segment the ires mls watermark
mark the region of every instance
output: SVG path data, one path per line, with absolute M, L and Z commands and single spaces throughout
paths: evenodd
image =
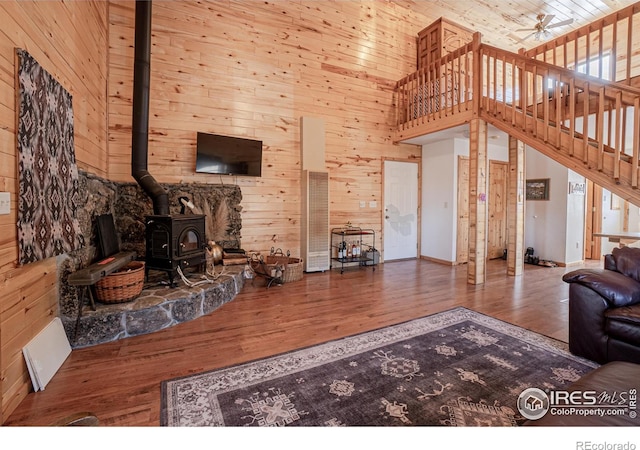
M 559 416 L 568 416 L 572 415 L 583 416 L 598 416 L 598 417 L 627 415 L 632 419 L 637 418 L 637 389 L 633 388 L 625 391 L 614 391 L 576 390 L 571 392 L 564 390 L 550 390 L 544 391 L 537 388 L 528 388 L 521 393 L 517 401 L 517 407 L 522 416 L 530 420 L 537 420 L 548 414 Z

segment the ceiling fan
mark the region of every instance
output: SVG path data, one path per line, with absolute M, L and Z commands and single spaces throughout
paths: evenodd
M 571 24 L 574 20 L 573 18 L 554 23 L 551 23 L 555 16 L 555 15 L 538 14 L 536 18 L 537 22 L 533 28 L 525 28 L 516 30 L 516 32 L 527 31 L 534 31 L 517 42 L 521 42 L 532 37 L 534 37 L 538 41 L 549 37 L 551 33 L 547 30 Z

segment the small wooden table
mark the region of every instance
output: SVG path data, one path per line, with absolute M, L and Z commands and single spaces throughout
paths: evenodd
M 640 232 L 620 232 L 618 233 L 593 233 L 593 237 L 601 237 L 608 238 L 608 242 L 618 243 L 619 247 L 624 247 L 628 245 L 632 244 L 640 240 Z

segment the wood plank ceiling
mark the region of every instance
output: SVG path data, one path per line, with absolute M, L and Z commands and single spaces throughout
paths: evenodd
M 482 35 L 482 42 L 507 50 L 516 51 L 522 48 L 529 49 L 553 38 L 561 36 L 573 30 L 610 14 L 636 2 L 638 0 L 563 0 L 559 1 L 521 0 L 392 0 L 392 2 L 432 19 L 429 23 L 443 17 L 474 31 L 479 31 Z M 547 36 L 538 41 L 533 36 L 521 42 L 520 41 L 535 31 L 519 31 L 517 30 L 533 28 L 537 22 L 536 17 L 540 14 L 555 16 L 549 25 L 572 19 L 572 24 L 551 28 Z

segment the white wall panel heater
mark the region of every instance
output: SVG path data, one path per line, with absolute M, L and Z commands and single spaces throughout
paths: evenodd
M 303 170 L 302 191 L 302 211 L 301 250 L 303 262 L 303 268 L 305 272 L 315 272 L 329 270 L 330 266 L 329 206 L 329 176 L 327 171 L 317 171 Z

